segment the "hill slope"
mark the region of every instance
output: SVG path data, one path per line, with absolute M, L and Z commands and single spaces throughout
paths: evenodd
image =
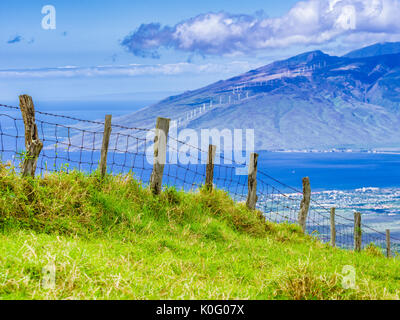
M 221 191 L 207 192 L 203 190 L 188 194 L 170 189 L 157 198 L 130 177 L 108 177 L 102 182 L 94 175 L 88 176 L 78 172 L 49 174 L 42 179 L 22 179 L 0 163 L 0 299 L 381 299 L 398 299 L 400 291 L 398 279 L 398 259 L 387 260 L 373 246 L 359 254 L 338 249 L 333 249 L 309 236 L 302 235 L 297 226 L 268 224 L 255 212 L 250 212 L 241 204 L 235 204 Z M 356 288 L 344 289 L 342 285 L 342 270 L 348 264 L 356 269 Z M 42 269 L 55 267 L 55 288 L 44 288 L 41 284 L 44 278 Z
M 392 54 L 396 54 L 400 53 L 400 42 L 387 42 L 385 43 L 379 43 L 360 49 L 351 52 L 345 55 L 344 56 L 344 57 L 351 58 L 361 58 L 377 56 L 384 55 Z
M 297 149 L 313 148 L 322 150 L 336 148 L 349 148 L 399 147 L 400 140 L 400 53 L 359 58 L 337 57 L 327 55 L 320 51 L 315 51 L 302 54 L 284 61 L 279 61 L 227 80 L 221 81 L 200 89 L 168 98 L 156 104 L 127 116 L 115 119 L 116 123 L 128 126 L 153 127 L 157 115 L 174 119 L 179 128 L 191 128 L 199 130 L 203 128 L 232 129 L 249 128 L 255 130 L 257 150 Z

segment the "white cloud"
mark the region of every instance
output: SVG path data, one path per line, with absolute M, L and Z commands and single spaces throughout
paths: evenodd
M 162 27 L 159 23 L 144 24 L 122 41 L 122 45 L 136 55 L 155 58 L 159 58 L 158 49 L 163 48 L 172 48 L 177 50 L 213 55 L 243 53 L 248 53 L 257 50 L 298 45 L 306 45 L 325 44 L 342 37 L 346 42 L 346 37 L 356 34 L 374 35 L 382 33 L 391 36 L 400 34 L 400 0 L 308 0 L 296 3 L 289 12 L 279 18 L 262 18 L 250 15 L 235 15 L 224 12 L 202 14 L 172 26 Z
M 67 66 L 52 68 L 28 69 L 18 69 L 0 70 L 0 78 L 30 78 L 83 77 L 112 76 L 122 76 L 131 77 L 140 76 L 169 75 L 192 74 L 225 74 L 245 72 L 256 66 L 244 61 L 233 61 L 233 62 L 222 64 L 210 63 L 204 64 L 182 63 L 145 65 L 137 64 L 114 66 L 103 66 L 87 67 Z

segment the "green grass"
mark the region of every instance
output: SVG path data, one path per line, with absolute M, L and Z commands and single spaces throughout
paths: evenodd
M 399 259 L 385 259 L 373 246 L 360 253 L 331 248 L 309 236 L 303 236 L 297 226 L 266 223 L 260 213 L 247 210 L 243 204 L 236 204 L 222 191 L 217 190 L 210 193 L 203 189 L 190 193 L 167 189 L 159 196 L 154 196 L 130 176 L 108 176 L 102 182 L 96 174 L 88 175 L 78 172 L 49 174 L 39 179 L 22 179 L 7 166 L 0 164 L 0 299 L 399 299 L 400 286 Z M 41 285 L 44 275 L 42 269 L 49 264 L 55 265 L 56 271 L 55 289 L 46 289 Z M 356 269 L 356 287 L 352 289 L 342 287 L 342 268 L 348 265 Z

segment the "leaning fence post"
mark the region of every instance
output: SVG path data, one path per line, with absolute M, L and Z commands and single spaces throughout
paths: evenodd
M 336 246 L 336 234 L 335 217 L 335 208 L 331 208 L 330 216 L 331 232 L 331 246 L 334 247 Z
M 357 252 L 361 251 L 362 243 L 362 238 L 361 219 L 361 213 L 359 212 L 355 212 L 354 215 L 354 248 Z
M 386 231 L 386 244 L 387 258 L 390 258 L 391 256 L 391 246 L 390 235 L 390 231 L 388 228 Z
M 306 231 L 306 223 L 309 210 L 310 203 L 311 197 L 311 192 L 310 181 L 308 177 L 304 177 L 302 181 L 303 185 L 303 198 L 301 202 L 299 215 L 298 218 L 299 225 L 301 226 L 303 232 L 305 233 Z
M 105 175 L 107 170 L 107 156 L 109 144 L 110 136 L 112 128 L 111 124 L 112 116 L 110 115 L 106 115 L 105 118 L 104 129 L 102 145 L 101 153 L 100 168 L 101 176 L 103 179 Z
M 35 111 L 33 102 L 31 97 L 27 95 L 19 95 L 20 108 L 23 119 L 25 130 L 25 142 L 26 152 L 22 166 L 22 177 L 30 176 L 34 177 L 37 165 L 37 160 L 41 151 L 43 147 L 43 143 L 39 138 L 37 126 L 35 122 Z
M 216 146 L 214 145 L 209 145 L 208 156 L 208 158 L 206 170 L 206 188 L 211 191 L 213 187 L 214 166 L 215 160 L 216 150 Z
M 249 168 L 248 175 L 248 194 L 246 204 L 249 209 L 254 210 L 256 206 L 257 200 L 257 171 L 258 157 L 259 155 L 255 153 L 251 153 L 250 158 Z
M 170 119 L 158 117 L 157 119 L 155 132 L 154 145 L 154 162 L 153 169 L 150 180 L 150 187 L 154 195 L 156 195 L 161 193 L 163 173 L 166 160 L 167 140 L 169 129 L 170 123 Z

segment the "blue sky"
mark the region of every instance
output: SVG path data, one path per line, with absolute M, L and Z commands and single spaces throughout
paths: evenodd
M 109 94 L 113 96 L 138 93 L 138 97 L 153 95 L 155 99 L 170 92 L 179 92 L 196 88 L 241 73 L 258 66 L 305 51 L 320 49 L 332 54 L 342 54 L 350 50 L 377 42 L 399 40 L 400 30 L 399 16 L 400 10 L 399 0 L 309 0 L 301 1 L 233 0 L 173 1 L 159 0 L 133 1 L 124 0 L 104 1 L 99 0 L 57 1 L 15 0 L 0 2 L 0 97 L 5 100 L 13 100 L 18 94 L 28 93 L 41 100 L 58 99 L 88 99 Z M 44 30 L 41 23 L 44 16 L 41 11 L 44 5 L 52 5 L 56 10 L 56 30 Z

